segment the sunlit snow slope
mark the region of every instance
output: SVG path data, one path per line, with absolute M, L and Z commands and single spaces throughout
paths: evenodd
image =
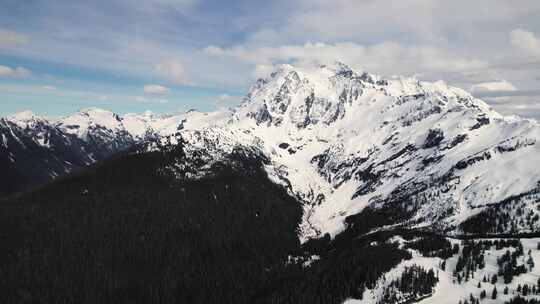
M 344 229 L 344 219 L 367 208 L 393 208 L 402 214 L 395 224 L 407 222 L 415 225 L 458 230 L 458 225 L 470 217 L 513 196 L 522 195 L 508 202 L 514 205 L 523 204 L 522 214 L 537 213 L 540 167 L 539 124 L 535 121 L 514 117 L 504 117 L 494 111 L 485 103 L 460 89 L 447 86 L 444 82 L 429 83 L 410 78 L 385 79 L 365 73 L 359 73 L 340 63 L 329 66 L 296 67 L 283 65 L 267 78 L 259 80 L 253 87 L 226 128 L 242 130 L 257 138 L 270 158 L 283 180 L 290 184 L 291 190 L 306 202 L 302 237 L 306 238 L 326 233 L 335 234 Z M 506 231 L 538 231 L 538 222 L 517 221 L 499 229 Z

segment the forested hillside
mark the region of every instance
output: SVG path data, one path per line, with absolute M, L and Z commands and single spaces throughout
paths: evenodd
M 238 167 L 223 166 L 217 169 L 214 176 L 197 180 L 177 180 L 161 170 L 173 156 L 157 152 L 123 156 L 104 162 L 77 176 L 71 176 L 16 199 L 0 201 L 0 237 L 2 249 L 0 253 L 0 298 L 2 303 L 242 303 L 251 297 L 257 289 L 269 280 L 269 270 L 280 265 L 286 258 L 290 250 L 299 247 L 296 229 L 301 217 L 301 206 L 281 189 L 269 181 L 261 169 L 259 159 L 246 157 Z

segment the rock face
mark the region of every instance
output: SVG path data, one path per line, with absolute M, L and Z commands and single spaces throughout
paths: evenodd
M 302 240 L 327 234 L 336 235 L 350 225 L 364 212 L 385 215 L 384 225 L 404 224 L 458 233 L 476 232 L 473 227 L 483 225 L 482 232 L 527 232 L 540 230 L 538 219 L 540 169 L 536 164 L 540 163 L 540 126 L 536 121 L 513 117 L 504 117 L 494 111 L 486 104 L 460 89 L 448 86 L 442 82 L 429 83 L 410 78 L 385 79 L 371 74 L 355 71 L 343 64 L 294 67 L 289 65 L 281 66 L 267 78 L 258 80 L 246 96 L 244 102 L 231 112 L 200 113 L 195 112 L 166 116 L 128 114 L 121 116 L 103 110 L 91 109 L 57 121 L 42 124 L 73 144 L 80 160 L 77 165 L 90 163 L 140 143 L 150 143 L 147 149 L 160 149 L 164 143 L 174 144 L 180 140 L 185 141 L 187 154 L 204 151 L 210 155 L 206 162 L 211 163 L 240 146 L 256 151 L 267 158 L 266 171 L 273 181 L 286 187 L 290 193 L 303 203 L 304 212 L 299 234 Z M 47 147 L 49 132 L 33 131 L 34 125 L 25 128 L 20 120 L 7 118 L 1 121 L 2 161 L 16 163 L 21 152 L 12 147 L 20 142 L 48 153 L 58 148 Z

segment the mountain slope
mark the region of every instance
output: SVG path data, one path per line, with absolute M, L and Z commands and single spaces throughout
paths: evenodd
M 470 218 L 512 198 L 512 206 L 508 211 L 514 218 L 501 225 L 496 219 L 486 225 L 484 232 L 527 232 L 540 230 L 539 222 L 525 217 L 537 218 L 540 171 L 535 164 L 540 162 L 540 125 L 536 121 L 512 117 L 504 117 L 490 109 L 488 105 L 460 89 L 450 87 L 441 82 L 428 83 L 406 78 L 386 79 L 365 73 L 357 73 L 341 63 L 329 66 L 296 67 L 283 65 L 268 78 L 257 82 L 236 112 L 233 120 L 225 128 L 243 130 L 259 140 L 240 139 L 244 141 L 259 142 L 293 192 L 306 202 L 303 232 L 305 238 L 328 233 L 335 235 L 344 229 L 347 217 L 357 214 L 366 208 L 394 210 L 396 214 L 387 224 L 402 224 L 433 227 L 440 230 L 464 231 L 467 226 L 459 226 Z M 509 217 L 500 213 L 497 217 Z

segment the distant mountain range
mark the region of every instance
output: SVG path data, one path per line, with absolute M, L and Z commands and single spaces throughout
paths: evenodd
M 58 177 L 85 167 L 98 161 L 103 160 L 117 153 L 128 150 L 144 143 L 152 141 L 159 137 L 173 134 L 180 128 L 187 118 L 197 114 L 193 112 L 170 116 L 157 116 L 147 113 L 141 115 L 131 114 L 120 116 L 109 111 L 95 108 L 89 108 L 60 119 L 48 119 L 35 115 L 30 112 L 23 112 L 0 119 L 0 163 L 5 170 L 1 177 L 0 194 L 9 194 L 28 189 L 52 180 Z M 205 123 L 206 114 L 200 113 L 201 125 Z
M 366 209 L 385 215 L 385 226 L 402 225 L 434 228 L 441 231 L 501 233 L 538 231 L 539 227 L 537 203 L 540 189 L 540 168 L 534 164 L 540 163 L 540 125 L 535 120 L 502 116 L 463 90 L 447 86 L 444 82 L 429 83 L 410 78 L 387 79 L 365 73 L 359 73 L 340 63 L 328 66 L 295 67 L 288 65 L 281 66 L 267 78 L 258 80 L 238 107 L 229 111 L 206 113 L 192 111 L 176 115 L 129 114 L 122 116 L 100 109 L 88 109 L 57 120 L 49 120 L 24 112 L 0 120 L 0 161 L 6 169 L 3 175 L 2 192 L 11 193 L 39 184 L 136 146 L 143 146 L 150 150 L 159 142 L 175 143 L 175 138 L 181 136 L 192 150 L 205 150 L 218 159 L 219 155 L 240 146 L 258 150 L 270 160 L 267 169 L 270 176 L 304 204 L 304 218 L 300 228 L 302 240 L 328 233 L 334 235 L 345 229 L 348 220 Z

